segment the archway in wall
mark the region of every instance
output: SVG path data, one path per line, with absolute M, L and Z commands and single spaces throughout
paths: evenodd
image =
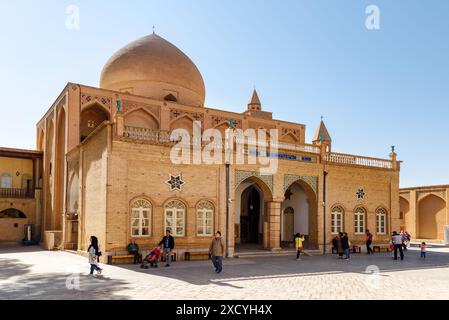
M 236 250 L 263 248 L 264 242 L 264 238 L 267 234 L 268 230 L 264 230 L 267 219 L 266 209 L 267 207 L 267 202 L 272 200 L 272 195 L 270 190 L 260 178 L 252 177 L 245 180 L 236 188 L 235 195 L 235 240 L 234 238 Z
M 131 111 L 125 115 L 125 126 L 133 127 L 142 128 L 153 130 L 158 130 L 159 128 L 159 124 L 156 118 L 150 113 L 143 109 L 139 109 Z
M 45 196 L 44 219 L 44 226 L 45 230 L 51 230 L 52 228 L 53 205 L 52 202 L 53 196 L 52 192 L 52 188 L 54 181 L 54 164 L 52 160 L 53 159 L 54 149 L 53 151 L 54 145 L 53 141 L 54 137 L 54 125 L 52 119 L 48 119 L 47 128 L 45 153 L 44 157 L 45 161 L 45 165 L 46 171 L 45 175 L 46 179 L 45 184 Z
M 412 227 L 412 222 L 410 219 L 409 210 L 410 212 L 410 207 L 409 203 L 405 198 L 401 197 L 400 198 L 400 218 L 402 222 L 401 227 L 401 231 L 410 231 Z M 414 237 L 417 235 L 411 235 Z
M 285 193 L 285 199 L 282 204 L 281 209 L 281 245 L 285 247 L 293 247 L 294 235 L 298 233 L 305 236 L 306 242 L 305 240 L 304 247 L 314 249 L 318 247 L 318 235 L 317 212 L 318 207 L 315 193 L 309 185 L 302 181 L 297 181 L 288 187 Z
M 418 238 L 425 239 L 435 239 L 444 240 L 444 227 L 446 220 L 445 213 L 446 209 L 446 205 L 445 201 L 441 198 L 432 194 L 430 194 L 421 200 L 418 205 Z
M 81 112 L 80 125 L 80 141 L 84 140 L 102 123 L 110 119 L 108 111 L 103 107 L 97 103 L 86 108 Z
M 54 167 L 55 173 L 55 183 L 54 194 L 55 198 L 54 221 L 53 230 L 62 230 L 62 215 L 64 214 L 63 210 L 64 196 L 65 185 L 64 184 L 65 172 L 66 160 L 65 162 L 66 146 L 66 117 L 64 107 L 59 112 L 57 124 L 56 147 L 56 155 Z
M 44 132 L 41 128 L 39 131 L 39 135 L 37 149 L 39 151 L 44 151 L 44 149 L 45 137 Z

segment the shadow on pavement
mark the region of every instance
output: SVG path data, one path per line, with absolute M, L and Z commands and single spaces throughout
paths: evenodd
M 150 274 L 156 276 L 170 278 L 201 286 L 210 284 L 240 288 L 231 282 L 255 279 L 264 279 L 314 276 L 319 275 L 334 275 L 346 273 L 357 273 L 371 276 L 373 270 L 379 270 L 379 276 L 390 277 L 385 273 L 413 270 L 444 268 L 449 268 L 449 253 L 429 252 L 427 260 L 420 260 L 419 252 L 409 250 L 405 255 L 405 261 L 393 260 L 391 253 L 383 253 L 370 256 L 363 254 L 353 254 L 350 260 L 340 260 L 334 255 L 303 257 L 301 261 L 296 261 L 294 256 L 265 257 L 238 259 L 225 259 L 224 264 L 224 271 L 220 274 L 216 274 L 210 261 L 188 261 L 173 262 L 171 267 L 165 268 L 164 262 L 156 269 L 142 269 L 137 265 L 118 265 L 117 267 L 136 272 Z
M 129 283 L 102 276 L 93 277 L 81 274 L 66 274 L 56 273 L 36 274 L 30 273 L 31 265 L 24 264 L 15 259 L 6 259 L 2 258 L 0 261 L 0 281 L 2 281 L 0 288 L 0 300 L 39 300 L 43 299 L 48 300 L 76 300 L 99 299 L 107 300 L 126 299 L 128 298 L 114 293 L 118 291 L 129 289 Z

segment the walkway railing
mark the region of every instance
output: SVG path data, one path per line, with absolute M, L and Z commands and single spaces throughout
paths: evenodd
M 139 140 L 146 141 L 158 144 L 164 144 L 171 143 L 170 138 L 170 133 L 166 131 L 154 130 L 144 128 L 125 126 L 124 129 L 124 137 Z
M 124 129 L 124 137 L 148 142 L 157 144 L 161 144 L 176 143 L 177 141 L 170 140 L 170 132 L 166 131 L 154 130 L 144 128 L 125 126 Z M 308 144 L 301 145 L 299 144 L 292 144 L 279 142 L 276 144 L 272 144 L 273 147 L 277 147 L 277 149 L 301 152 L 320 154 L 320 147 L 314 145 Z M 265 143 L 261 143 L 256 140 L 245 138 L 244 141 L 246 145 L 253 146 L 257 146 L 266 147 L 270 145 L 269 140 Z M 224 148 L 225 144 L 224 138 L 221 142 L 216 142 L 218 147 Z M 243 140 L 236 137 L 235 141 L 239 143 L 243 143 Z M 202 146 L 205 146 L 211 144 L 208 142 L 201 142 Z M 192 139 L 192 140 L 192 144 L 200 143 Z
M 34 189 L 29 189 L 9 188 L 0 188 L 0 198 L 34 198 Z
M 393 169 L 393 165 L 390 160 L 337 153 L 327 153 L 322 161 L 326 162 L 347 165 L 353 165 L 386 169 Z M 144 128 L 125 126 L 123 136 L 127 138 L 148 142 L 154 144 L 173 144 L 178 142 L 170 139 L 170 132 L 167 131 L 155 130 Z M 294 144 L 280 142 L 271 145 L 279 150 L 283 150 L 297 152 L 303 152 L 317 154 L 321 154 L 321 149 L 319 146 L 308 144 Z M 245 147 L 254 146 L 268 147 L 270 144 L 268 140 L 265 144 L 260 144 L 257 140 L 239 137 L 236 137 L 236 142 L 240 143 L 245 142 Z M 211 143 L 191 139 L 191 145 L 197 145 L 201 144 L 203 147 Z M 225 140 L 224 140 L 215 142 L 216 146 L 219 148 L 225 148 Z
M 374 167 L 386 169 L 393 169 L 392 161 L 384 159 L 374 158 L 359 156 L 345 154 L 335 153 L 330 153 L 325 155 L 325 161 L 332 163 L 363 166 L 370 167 Z

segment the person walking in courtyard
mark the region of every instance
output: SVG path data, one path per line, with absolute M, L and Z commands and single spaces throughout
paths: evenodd
M 366 241 L 367 255 L 374 254 L 374 253 L 373 249 L 371 247 L 373 239 L 373 236 L 371 232 L 367 229 L 366 232 Z
M 402 248 L 405 252 L 407 249 L 407 245 L 408 241 L 407 234 L 403 231 L 400 232 L 400 233 L 402 244 Z
M 391 240 L 394 246 L 394 260 L 397 260 L 398 258 L 398 249 L 400 253 L 401 260 L 404 260 L 403 245 L 402 239 L 402 235 L 394 231 L 392 236 Z
M 223 269 L 223 257 L 225 250 L 225 246 L 223 240 L 221 236 L 221 232 L 217 231 L 213 240 L 212 241 L 210 246 L 209 251 L 211 255 L 212 262 L 215 268 L 215 272 L 217 273 L 221 273 Z
M 174 248 L 175 244 L 175 242 L 173 236 L 171 236 L 171 231 L 167 229 L 166 232 L 166 236 L 159 242 L 158 246 L 162 246 L 163 244 L 163 257 L 165 257 L 166 261 L 166 267 L 170 267 L 171 261 L 172 252 Z
M 334 241 L 336 244 L 335 248 L 336 247 L 338 255 L 338 259 L 342 259 L 343 257 L 344 251 L 342 239 L 343 238 L 343 234 L 341 231 L 338 235 L 334 240 Z
M 342 245 L 345 257 L 344 259 L 346 260 L 350 259 L 350 242 L 348 236 L 349 235 L 345 232 L 344 231 L 342 238 L 341 237 Z
M 101 274 L 102 270 L 99 266 L 98 264 L 101 253 L 99 250 L 98 240 L 96 236 L 91 236 L 90 240 L 91 242 L 89 247 L 88 248 L 88 260 L 91 267 L 90 270 L 90 275 L 93 275 L 95 270 L 99 274 Z
M 420 246 L 421 255 L 420 255 L 422 259 L 426 259 L 426 254 L 427 246 L 426 242 L 422 242 Z
M 299 233 L 298 232 L 295 236 L 295 247 L 297 252 L 296 259 L 297 261 L 301 260 L 300 257 L 300 255 L 303 249 L 303 243 L 305 240 L 304 236 Z

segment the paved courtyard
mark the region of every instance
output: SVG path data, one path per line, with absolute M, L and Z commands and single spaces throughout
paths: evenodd
M 407 251 L 405 261 L 393 261 L 389 253 L 372 256 L 356 254 L 350 261 L 338 260 L 333 255 L 305 257 L 300 262 L 290 256 L 237 259 L 224 261 L 224 272 L 219 275 L 214 273 L 209 261 L 176 262 L 169 268 L 143 270 L 134 265 L 114 266 L 104 265 L 103 276 L 88 277 L 89 266 L 86 258 L 67 252 L 49 252 L 36 248 L 9 247 L 0 249 L 0 299 L 159 299 L 170 300 L 213 299 L 250 300 L 267 299 L 449 299 L 449 252 L 448 248 L 436 249 L 429 249 L 427 261 L 420 260 L 417 249 Z

